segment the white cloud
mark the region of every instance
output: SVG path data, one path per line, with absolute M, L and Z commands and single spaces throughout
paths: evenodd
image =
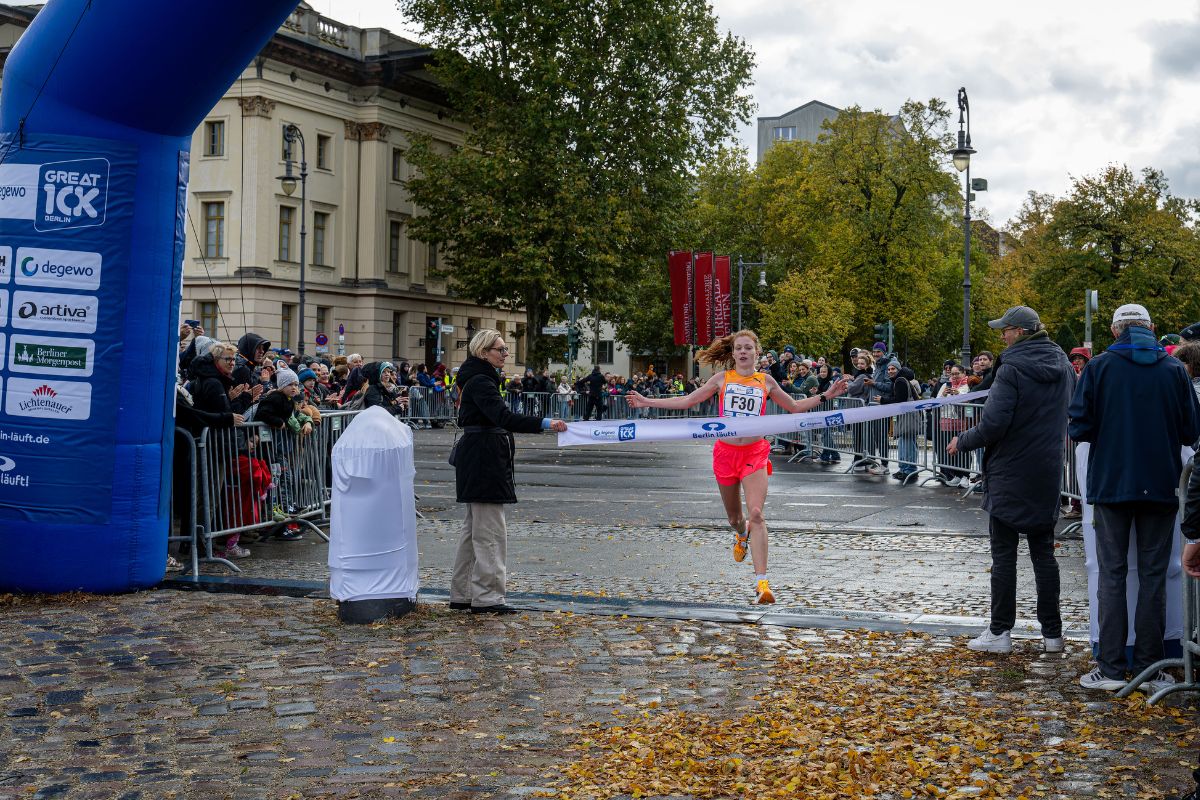
M 778 0 L 711 0 L 724 28 L 745 39 L 758 55 L 753 88 L 760 115 L 778 115 L 811 99 L 894 112 L 905 99 L 945 98 L 952 107 L 958 86 L 966 86 L 971 100 L 974 176 L 989 179 L 989 192 L 978 199 L 998 223 L 1012 217 L 1029 189 L 1063 195 L 1071 177 L 1096 173 L 1109 163 L 1126 163 L 1136 171 L 1148 165 L 1165 170 L 1176 193 L 1200 197 L 1200 46 L 1200 3 L 1159 0 L 1084 2 L 1080 0 L 1016 0 L 984 6 L 865 0 L 782 2 Z M 310 0 L 320 12 L 361 27 L 378 26 L 411 33 L 392 0 L 364 0 L 336 4 L 331 0 Z M 754 125 L 738 133 L 754 158 Z

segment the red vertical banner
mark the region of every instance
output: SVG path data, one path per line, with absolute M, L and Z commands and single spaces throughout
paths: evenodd
M 694 269 L 695 297 L 696 343 L 701 346 L 706 346 L 714 340 L 712 322 L 714 316 L 713 267 L 713 252 L 696 252 Z
M 693 309 L 693 288 L 692 251 L 670 251 L 668 258 L 668 263 L 674 335 L 674 344 L 679 345 L 688 345 L 693 343 L 694 324 Z
M 714 307 L 715 311 L 713 320 L 714 338 L 732 335 L 731 281 L 731 256 L 717 256 L 714 261 L 713 279 L 714 287 Z

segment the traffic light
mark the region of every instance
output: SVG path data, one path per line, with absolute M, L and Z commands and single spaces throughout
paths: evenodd
M 434 344 L 437 340 L 440 326 L 438 320 L 434 319 L 427 320 L 426 337 L 427 341 Z
M 568 338 L 568 344 L 571 349 L 575 348 L 578 346 L 580 338 L 580 333 L 578 327 L 575 325 L 570 325 L 567 332 Z
M 875 342 L 883 342 L 886 344 L 888 337 L 888 325 L 884 323 L 875 324 L 873 329 Z

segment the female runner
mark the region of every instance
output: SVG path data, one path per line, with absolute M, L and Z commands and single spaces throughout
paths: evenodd
M 756 371 L 761 348 L 757 335 L 747 329 L 716 340 L 698 356 L 701 362 L 724 367 L 724 372 L 717 372 L 697 390 L 686 396 L 670 398 L 646 398 L 635 392 L 626 395 L 631 408 L 687 409 L 717 394 L 720 417 L 765 416 L 767 398 L 791 413 L 811 411 L 823 401 L 843 394 L 848 386 L 845 378 L 835 382 L 824 392 L 814 397 L 795 399 L 785 392 L 770 374 Z M 756 603 L 763 604 L 775 603 L 767 578 L 767 529 L 763 514 L 768 485 L 770 444 L 766 438 L 750 436 L 716 440 L 713 452 L 713 469 L 728 520 L 736 535 L 733 550 L 734 561 L 741 562 L 746 557 L 748 539 L 756 576 Z M 745 490 L 745 513 L 740 497 Z

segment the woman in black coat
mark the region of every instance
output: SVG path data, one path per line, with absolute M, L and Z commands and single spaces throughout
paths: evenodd
M 450 589 L 450 608 L 460 610 L 470 609 L 474 613 L 511 614 L 516 610 L 505 604 L 506 554 L 506 535 L 504 504 L 516 502 L 514 470 L 515 445 L 512 433 L 533 433 L 545 430 L 565 431 L 564 421 L 517 414 L 508 408 L 499 392 L 499 371 L 503 368 L 509 349 L 498 331 L 485 329 L 475 333 L 469 344 L 469 355 L 459 370 L 457 381 L 461 394 L 458 422 L 462 432 L 453 454 L 456 477 L 457 502 L 468 504 L 463 531 L 457 551 Z

